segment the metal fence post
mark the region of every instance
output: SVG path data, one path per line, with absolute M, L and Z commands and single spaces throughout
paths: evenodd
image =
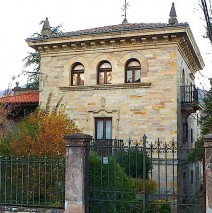
M 143 189 L 144 193 L 143 198 L 143 213 L 146 213 L 146 142 L 147 136 L 144 134 L 143 138 L 142 136 L 143 142 Z
M 211 213 L 212 211 L 212 190 L 211 192 L 212 186 L 212 134 L 208 134 L 203 136 L 204 148 L 205 152 L 204 159 L 205 164 L 203 169 L 204 173 L 205 184 L 206 202 L 206 211 L 207 213 Z
M 88 212 L 88 205 L 86 205 L 87 198 L 88 194 L 88 162 L 89 148 L 89 144 L 92 138 L 91 136 L 82 134 L 74 134 L 63 137 L 66 141 L 66 162 L 65 185 L 65 213 L 83 213 Z

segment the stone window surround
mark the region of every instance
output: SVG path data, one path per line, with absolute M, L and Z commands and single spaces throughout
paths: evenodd
M 88 110 L 88 119 L 87 117 L 88 126 L 90 127 L 89 134 L 93 136 L 95 139 L 95 119 L 98 118 L 103 118 L 101 117 L 107 118 L 111 118 L 112 120 L 112 138 L 118 137 L 119 119 L 119 110 L 117 109 L 109 109 L 102 106 L 101 108 L 93 109 Z
M 131 58 L 127 60 L 125 64 L 125 83 L 130 83 L 126 81 L 127 72 L 126 68 L 127 70 L 128 64 L 132 61 L 138 61 L 139 64 L 141 62 L 139 61 L 138 60 L 134 58 Z M 99 64 L 107 63 L 111 63 L 105 60 L 101 60 L 103 61 L 100 61 L 97 67 L 97 85 L 100 85 L 99 81 L 99 77 L 100 71 Z M 74 86 L 76 85 L 73 85 L 73 77 L 72 75 L 73 75 L 72 71 L 73 73 L 73 68 L 71 68 L 71 87 L 72 86 Z M 78 62 L 76 62 L 70 67 L 74 67 L 76 63 L 77 64 L 81 64 L 83 67 L 84 65 Z M 142 71 L 141 73 L 141 69 L 140 67 L 136 69 L 140 69 L 140 76 L 143 76 L 141 75 Z M 112 73 L 112 67 L 110 72 Z M 137 82 L 130 82 L 133 83 L 137 83 Z M 80 84 L 76 86 L 80 86 L 81 86 Z M 103 84 L 107 84 L 109 83 L 105 83 Z M 141 82 L 138 82 L 138 84 L 139 83 Z
M 141 52 L 133 51 L 135 52 L 126 52 L 119 58 L 115 58 L 113 54 L 100 54 L 94 58 L 91 62 L 86 59 L 83 55 L 77 56 L 75 56 L 69 59 L 66 63 L 64 67 L 64 72 L 62 76 L 61 75 L 61 79 L 59 87 L 62 88 L 66 88 L 70 86 L 70 80 L 69 80 L 71 76 L 66 74 L 68 72 L 65 70 L 69 70 L 68 73 L 70 73 L 70 66 L 71 68 L 75 62 L 80 63 L 84 66 L 85 70 L 85 76 L 86 74 L 86 70 L 93 70 L 97 70 L 98 66 L 101 61 L 107 61 L 111 64 L 112 68 L 117 75 L 118 71 L 120 74 L 120 70 L 123 70 L 122 76 L 123 80 L 123 84 L 125 81 L 125 68 L 126 64 L 130 59 L 134 59 L 138 60 L 141 65 L 141 78 L 146 77 L 149 70 L 149 67 L 148 62 L 144 56 Z M 85 82 L 84 86 L 90 87 L 95 85 L 86 85 L 86 75 L 85 78 Z M 135 83 L 133 84 L 138 84 L 141 86 L 142 83 Z M 117 88 L 117 84 L 113 82 L 112 85 L 115 84 Z M 150 82 L 142 82 L 145 83 L 145 84 Z M 69 79 L 66 78 L 69 76 Z M 76 88 L 73 89 L 76 90 Z

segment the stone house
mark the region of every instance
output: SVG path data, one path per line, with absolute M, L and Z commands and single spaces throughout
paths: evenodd
M 204 63 L 188 23 L 178 23 L 176 12 L 173 3 L 168 23 L 129 23 L 125 20 L 122 24 L 63 33 L 59 35 L 51 34 L 48 19 L 44 23 L 41 36 L 37 38 L 28 38 L 25 42 L 41 54 L 41 72 L 45 74 L 46 78 L 42 79 L 42 90 L 39 97 L 40 103 L 45 103 L 50 91 L 52 92 L 52 107 L 64 95 L 63 102 L 66 107 L 66 112 L 86 134 L 92 135 L 95 139 L 110 139 L 115 138 L 126 139 L 130 137 L 137 140 L 145 133 L 150 141 L 159 138 L 163 141 L 177 141 L 177 147 L 191 147 L 198 136 L 196 117 L 196 111 L 201 108 L 198 103 L 198 92 L 194 83 L 195 73 L 204 68 Z M 194 171 L 186 167 L 181 170 L 182 177 L 192 176 Z M 188 182 L 184 181 L 179 187 L 185 188 Z

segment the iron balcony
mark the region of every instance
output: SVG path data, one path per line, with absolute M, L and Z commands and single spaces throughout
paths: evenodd
M 181 86 L 181 110 L 183 111 L 187 111 L 191 113 L 196 111 L 197 110 L 201 108 L 198 101 L 198 91 L 194 85 L 190 85 L 186 86 Z

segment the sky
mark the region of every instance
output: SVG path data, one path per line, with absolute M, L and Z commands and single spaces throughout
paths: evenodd
M 0 0 L 0 23 L 1 27 L 0 36 L 0 90 L 6 89 L 13 76 L 17 77 L 14 82 L 19 81 L 21 86 L 26 82 L 26 78 L 22 75 L 18 78 L 19 74 L 24 70 L 31 72 L 32 68 L 25 68 L 23 60 L 29 52 L 35 51 L 28 46 L 25 40 L 30 37 L 34 32 L 40 32 L 42 27 L 39 23 L 47 17 L 48 17 L 51 26 L 57 26 L 61 24 L 63 32 L 68 32 L 76 30 L 120 24 L 122 23 L 123 19 L 122 15 L 124 14 L 122 10 L 125 0 L 51 0 Z M 204 39 L 205 27 L 204 16 L 199 6 L 199 0 L 175 0 L 175 6 L 179 23 L 184 22 L 188 22 L 190 26 L 205 63 L 205 67 L 201 72 L 196 75 L 197 86 L 206 89 L 210 88 L 208 78 L 212 77 L 212 62 L 211 58 L 212 48 L 208 39 Z M 154 23 L 159 22 L 164 23 L 168 23 L 169 14 L 173 0 L 126 0 L 129 4 L 127 12 L 127 19 L 129 23 Z

